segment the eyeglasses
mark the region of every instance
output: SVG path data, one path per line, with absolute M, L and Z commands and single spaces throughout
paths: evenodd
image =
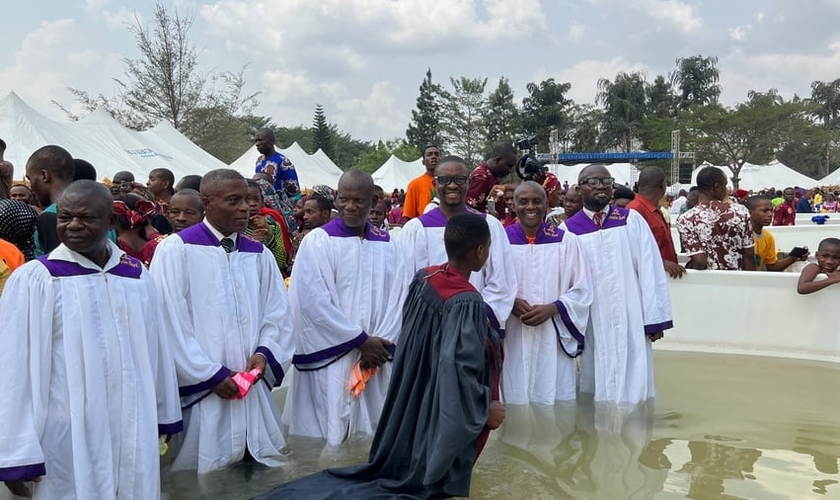
M 460 186 L 464 185 L 468 182 L 469 178 L 468 176 L 436 176 L 435 180 L 437 184 L 445 186 L 448 185 L 454 181 L 456 185 Z
M 605 177 L 601 178 L 595 177 L 591 177 L 582 181 L 590 187 L 594 188 L 601 184 L 608 186 L 612 186 L 615 180 L 613 177 Z

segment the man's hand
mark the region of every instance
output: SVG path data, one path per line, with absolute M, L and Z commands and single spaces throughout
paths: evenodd
M 687 268 L 699 270 L 704 270 L 708 269 L 708 261 L 705 254 L 702 253 L 693 255 L 689 259 L 689 261 L 685 267 Z
M 663 261 L 666 272 L 669 274 L 671 278 L 678 279 L 682 277 L 686 272 L 685 268 L 677 263 L 670 261 L 665 260 Z
M 32 498 L 33 494 L 31 489 L 27 486 L 23 480 L 19 480 L 15 481 L 6 481 L 5 484 L 12 494 L 21 497 Z M 30 481 L 35 482 L 41 482 L 41 476 L 30 479 Z
M 266 357 L 262 354 L 256 353 L 250 357 L 247 362 L 245 371 L 249 372 L 255 368 L 259 368 L 261 372 L 258 378 L 262 378 L 263 374 L 266 370 L 267 362 Z
M 534 327 L 538 326 L 549 320 L 553 316 L 558 313 L 557 307 L 553 304 L 545 304 L 533 306 L 531 310 L 520 317 L 523 324 Z
M 505 418 L 505 405 L 502 401 L 493 400 L 491 403 L 488 418 L 486 424 L 489 428 L 494 430 L 498 428 L 503 422 Z
M 252 237 L 256 240 L 263 242 L 270 235 L 270 230 L 267 222 L 265 217 L 260 215 L 255 215 L 250 218 L 252 232 Z
M 369 337 L 363 344 L 358 347 L 361 357 L 361 368 L 372 368 L 384 365 L 391 357 L 390 353 L 386 350 L 386 346 L 393 345 L 393 343 L 385 339 L 378 337 Z
M 662 331 L 658 331 L 645 335 L 652 341 L 650 342 L 654 342 L 664 337 L 664 332 Z
M 236 385 L 232 380 L 232 374 L 231 374 L 221 382 L 214 387 L 213 386 L 212 392 L 218 396 L 223 399 L 231 399 L 239 393 L 238 389 Z
M 515 298 L 514 305 L 512 310 L 512 314 L 516 317 L 521 319 L 522 316 L 532 310 L 532 306 L 525 300 L 520 298 Z

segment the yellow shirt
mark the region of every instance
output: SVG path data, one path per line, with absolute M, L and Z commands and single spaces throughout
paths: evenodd
M 2 295 L 2 292 L 7 279 L 11 273 L 11 271 L 4 261 L 0 260 L 0 295 Z
M 775 264 L 778 260 L 775 240 L 771 232 L 764 227 L 760 235 L 754 233 L 756 269 L 760 271 L 765 270 L 763 266 Z
M 816 193 L 814 196 L 814 205 L 821 204 L 823 200 L 823 196 L 819 193 Z

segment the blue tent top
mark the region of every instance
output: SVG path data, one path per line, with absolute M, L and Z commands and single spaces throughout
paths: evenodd
M 669 152 L 626 152 L 624 153 L 564 153 L 558 154 L 557 159 L 558 163 L 568 163 L 572 164 L 579 163 L 612 163 L 640 161 L 663 160 L 669 160 L 673 158 L 673 153 Z

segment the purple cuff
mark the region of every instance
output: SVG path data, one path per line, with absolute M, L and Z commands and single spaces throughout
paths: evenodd
M 501 339 L 505 339 L 505 330 L 501 326 L 494 312 L 489 304 L 485 304 L 486 313 L 491 327 L 496 331 Z
M 45 463 L 40 463 L 38 464 L 12 467 L 0 468 L 0 481 L 24 481 L 31 480 L 37 477 L 43 476 L 46 474 Z
M 291 362 L 295 365 L 306 365 L 316 363 L 328 359 L 337 357 L 345 354 L 351 350 L 358 347 L 364 343 L 369 337 L 367 333 L 362 331 L 358 336 L 346 342 L 323 350 L 308 354 L 294 355 Z
M 271 350 L 264 346 L 260 346 L 256 349 L 255 353 L 263 355 L 266 359 L 275 379 L 274 387 L 280 386 L 284 377 L 284 372 L 280 363 L 276 359 Z
M 673 328 L 673 321 L 669 320 L 661 323 L 649 325 L 645 325 L 644 330 L 646 334 L 650 334 L 662 331 Z
M 232 372 L 227 367 L 222 366 L 211 378 L 201 383 L 188 386 L 179 387 L 179 394 L 182 398 L 200 393 L 206 391 L 208 391 L 226 379 Z
M 583 344 L 584 342 L 584 335 L 579 331 L 570 317 L 564 303 L 558 300 L 553 303 L 557 309 L 562 321 L 572 336 L 578 343 Z
M 169 436 L 179 433 L 183 431 L 183 422 L 184 421 L 180 420 L 174 423 L 164 424 L 158 424 L 158 435 Z

